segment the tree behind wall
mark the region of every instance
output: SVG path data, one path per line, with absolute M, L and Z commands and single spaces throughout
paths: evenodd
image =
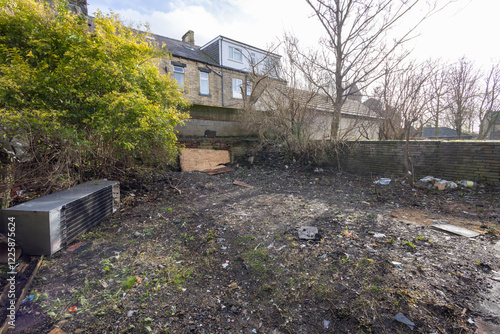
M 355 86 L 362 90 L 384 74 L 384 64 L 388 63 L 397 65 L 398 61 L 388 61 L 393 58 L 400 59 L 405 55 L 396 56 L 401 46 L 411 38 L 416 27 L 436 8 L 434 4 L 424 5 L 432 2 L 426 2 L 417 0 L 405 1 L 382 0 L 376 1 L 330 0 L 306 0 L 321 24 L 326 37 L 320 40 L 321 50 L 305 52 L 295 43 L 297 57 L 295 61 L 308 80 L 315 85 L 317 89 L 327 96 L 334 109 L 330 138 L 335 141 L 339 136 L 342 106 L 351 92 L 351 88 Z M 405 28 L 398 27 L 402 32 L 397 34 L 393 31 L 407 18 L 409 13 L 416 12 L 421 4 L 424 8 L 422 17 Z
M 93 32 L 89 31 L 86 17 L 74 15 L 69 11 L 66 1 L 56 0 L 50 6 L 43 1 L 27 0 L 8 1 L 0 0 L 0 134 L 2 138 L 2 168 L 6 170 L 12 158 L 17 159 L 12 149 L 13 141 L 24 142 L 32 157 L 30 161 L 16 162 L 16 170 L 24 171 L 14 177 L 16 185 L 34 181 L 41 182 L 50 190 L 52 184 L 69 185 L 86 173 L 97 176 L 106 174 L 120 163 L 131 158 L 150 162 L 173 161 L 176 152 L 174 127 L 182 122 L 186 115 L 181 110 L 188 105 L 173 79 L 160 75 L 156 65 L 157 59 L 166 55 L 166 50 L 161 50 L 150 44 L 147 35 L 124 25 L 117 15 L 96 13 Z M 8 191 L 12 184 L 2 184 L 2 192 Z
M 461 58 L 458 62 L 451 66 L 448 75 L 447 82 L 449 89 L 447 106 L 449 106 L 447 115 L 451 124 L 453 124 L 459 138 L 462 136 L 465 125 L 473 118 L 476 107 L 475 103 L 479 94 L 479 73 L 472 62 L 465 58 Z

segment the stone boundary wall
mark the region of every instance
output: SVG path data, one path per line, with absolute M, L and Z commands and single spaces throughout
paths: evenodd
M 482 183 L 495 184 L 500 184 L 500 141 L 409 141 L 410 155 L 413 171 L 417 179 L 430 175 L 439 178 L 452 181 L 465 179 Z M 405 141 L 361 141 L 357 142 L 348 142 L 348 148 L 340 159 L 342 169 L 347 172 L 355 174 L 391 177 L 400 177 L 404 175 L 404 161 Z

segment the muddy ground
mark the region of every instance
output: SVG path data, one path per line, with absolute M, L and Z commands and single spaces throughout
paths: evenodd
M 56 327 L 67 333 L 422 333 L 500 333 L 499 288 L 499 246 L 500 194 L 497 188 L 460 189 L 453 191 L 414 189 L 393 180 L 389 186 L 374 186 L 373 179 L 350 175 L 327 169 L 320 170 L 288 164 L 267 156 L 251 166 L 238 166 L 233 172 L 211 176 L 198 172 L 170 172 L 159 175 L 137 175 L 122 185 L 122 208 L 109 219 L 76 240 L 84 244 L 73 252 L 61 251 L 44 261 L 29 294 L 32 300 L 25 300 L 17 314 L 16 328 L 8 333 L 48 333 Z M 432 228 L 435 223 L 449 223 L 480 232 L 480 236 L 472 238 L 449 234 Z M 298 229 L 303 226 L 318 227 L 319 233 L 316 240 L 298 239 Z M 413 323 L 414 327 L 394 319 L 400 313 Z M 235 180 L 253 186 L 234 185 Z

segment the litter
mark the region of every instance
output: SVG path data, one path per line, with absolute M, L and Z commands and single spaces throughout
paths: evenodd
M 402 269 L 401 263 L 395 261 L 391 261 L 391 264 L 393 264 L 397 266 L 401 269 Z
M 471 188 L 475 188 L 477 185 L 477 183 L 473 181 L 463 180 L 462 179 L 459 183 L 459 185 L 463 186 L 464 187 Z
M 374 236 L 376 238 L 385 238 L 386 236 L 385 234 L 381 233 L 375 233 Z
M 323 324 L 325 329 L 328 329 L 330 322 L 331 321 L 323 320 Z
M 374 182 L 375 184 L 384 185 L 389 185 L 392 180 L 389 178 L 382 178 Z
M 71 313 L 75 313 L 73 312 L 77 311 L 77 307 L 75 306 L 73 306 L 69 308 L 69 312 Z
M 320 238 L 319 234 L 318 233 L 318 227 L 304 226 L 299 228 L 298 235 L 299 239 L 310 240 L 319 240 Z
M 401 313 L 399 313 L 393 318 L 396 320 L 400 322 L 406 324 L 412 331 L 414 328 L 415 324 L 411 321 L 405 316 Z
M 432 184 L 434 187 L 441 191 L 447 189 L 454 189 L 458 187 L 458 186 L 455 182 L 449 181 L 444 180 L 430 176 L 427 176 L 419 180 L 422 182 Z
M 242 186 L 243 187 L 252 188 L 254 187 L 244 182 L 235 180 L 234 182 L 233 180 L 233 184 L 236 185 Z
M 471 238 L 480 235 L 480 233 L 460 227 L 449 224 L 437 224 L 430 227 L 441 230 L 455 234 Z

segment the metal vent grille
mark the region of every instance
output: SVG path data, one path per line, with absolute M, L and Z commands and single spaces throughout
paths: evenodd
M 112 188 L 110 185 L 109 187 L 99 190 L 86 197 L 77 200 L 63 207 L 61 214 L 61 242 L 63 247 L 65 247 L 79 236 L 84 233 L 89 229 L 97 224 L 106 217 L 112 214 L 113 210 L 113 196 Z

